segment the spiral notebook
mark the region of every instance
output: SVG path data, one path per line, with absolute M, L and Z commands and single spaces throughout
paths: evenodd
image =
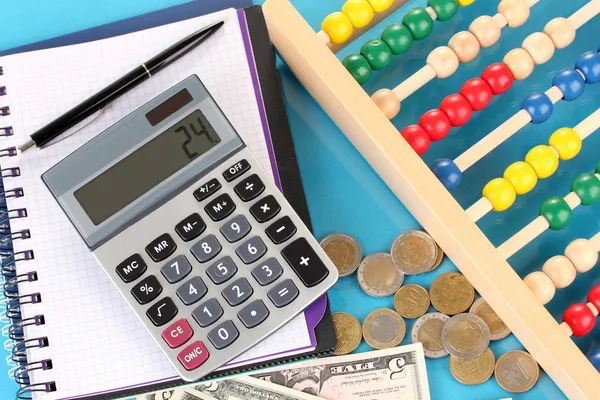
M 292 144 L 279 89 L 276 96 L 262 92 L 257 64 L 271 64 L 271 81 L 274 74 L 273 57 L 259 7 L 253 7 L 244 11 L 230 10 L 102 40 L 0 57 L 0 152 L 6 209 L 0 224 L 10 219 L 10 231 L 0 226 L 13 241 L 13 253 L 0 246 L 3 274 L 8 283 L 6 292 L 8 316 L 14 321 L 9 330 L 10 337 L 16 340 L 13 357 L 19 364 L 16 373 L 17 382 L 23 385 L 20 395 L 32 392 L 34 399 L 111 398 L 174 385 L 181 382 L 167 360 L 97 264 L 85 245 L 42 183 L 40 175 L 78 147 L 155 96 L 191 74 L 196 74 L 201 78 L 252 151 L 301 216 L 308 216 Z M 47 149 L 17 154 L 14 147 L 25 140 L 29 134 L 177 40 L 216 20 L 225 20 L 224 27 L 200 47 L 82 124 L 76 132 Z M 329 311 L 324 298 L 266 340 L 224 367 L 218 374 L 247 369 L 327 351 L 333 346 L 331 324 L 324 328 L 319 323 Z M 249 33 L 249 20 L 257 21 L 263 31 L 264 40 L 260 55 Z M 276 110 L 266 113 L 265 104 L 275 105 Z M 317 340 L 321 330 L 326 340 Z

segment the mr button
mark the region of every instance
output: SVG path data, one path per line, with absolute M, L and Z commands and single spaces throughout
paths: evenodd
M 176 244 L 172 238 L 169 234 L 165 233 L 152 241 L 151 243 L 146 246 L 146 251 L 153 261 L 158 262 L 164 260 L 174 252 L 176 248 Z
M 136 253 L 125 260 L 118 265 L 116 269 L 117 273 L 124 282 L 127 283 L 131 282 L 139 278 L 146 270 L 147 266 L 140 255 Z

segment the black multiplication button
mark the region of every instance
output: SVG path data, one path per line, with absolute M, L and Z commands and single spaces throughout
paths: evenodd
M 131 282 L 137 279 L 145 272 L 147 268 L 146 264 L 140 255 L 136 253 L 129 257 L 118 265 L 116 269 L 117 273 L 124 282 L 127 283 Z
M 223 173 L 223 177 L 229 182 L 237 178 L 243 174 L 250 169 L 250 165 L 247 160 L 244 159 L 231 166 L 225 171 Z
M 132 288 L 131 292 L 134 298 L 141 304 L 146 304 L 150 302 L 156 298 L 162 291 L 162 287 L 157 279 L 154 275 L 150 275 L 142 280 L 136 285 Z
M 219 221 L 225 218 L 231 214 L 236 208 L 235 204 L 231 198 L 228 194 L 224 193 L 219 196 L 206 205 L 205 208 L 206 213 L 208 214 L 213 221 Z
M 297 229 L 296 227 L 288 216 L 286 216 L 281 218 L 269 226 L 265 231 L 267 235 L 272 241 L 275 244 L 279 244 L 284 242 L 288 240 L 296 233 Z
M 260 195 L 264 190 L 265 186 L 258 176 L 257 174 L 253 174 L 240 181 L 234 188 L 235 193 L 245 202 L 252 200 Z
M 157 302 L 147 310 L 146 314 L 155 326 L 159 326 L 163 325 L 168 322 L 176 316 L 178 310 L 172 299 L 169 297 L 165 297 Z
M 268 195 L 262 199 L 252 206 L 249 210 L 250 212 L 258 222 L 265 222 L 271 219 L 278 214 L 281 208 L 276 200 L 273 195 Z
M 146 246 L 146 251 L 153 261 L 158 262 L 163 260 L 170 256 L 174 252 L 176 248 L 176 244 L 172 238 L 169 234 L 165 233 L 152 241 L 149 245 Z
M 296 273 L 305 286 L 311 287 L 316 285 L 325 279 L 328 275 L 329 271 L 325 265 L 317 255 L 311 246 L 305 238 L 299 238 L 294 241 L 284 248 L 281 252 L 284 258 Z
M 220 183 L 215 177 L 195 190 L 193 194 L 197 201 L 202 201 L 209 197 L 221 188 Z
M 181 238 L 185 241 L 189 241 L 197 237 L 206 229 L 206 225 L 198 213 L 193 213 L 180 222 L 175 226 L 175 230 Z

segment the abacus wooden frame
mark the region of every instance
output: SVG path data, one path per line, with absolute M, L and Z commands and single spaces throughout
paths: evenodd
M 393 125 L 381 112 L 367 94 L 346 70 L 336 56 L 287 0 L 267 0 L 262 7 L 272 41 L 282 57 L 305 87 L 402 202 L 492 307 L 546 372 L 570 399 L 598 399 L 600 375 L 570 338 L 466 213 L 401 136 Z

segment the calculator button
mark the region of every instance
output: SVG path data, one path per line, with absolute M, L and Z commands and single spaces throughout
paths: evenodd
M 202 201 L 209 197 L 221 188 L 220 183 L 215 177 L 195 190 L 193 194 L 198 202 Z
M 296 273 L 306 287 L 313 287 L 325 279 L 328 275 L 329 271 L 325 265 L 317 255 L 311 246 L 305 238 L 299 238 L 294 241 L 283 249 L 281 253 L 288 263 Z
M 221 250 L 221 246 L 216 237 L 216 236 L 211 234 L 205 237 L 192 246 L 191 251 L 197 260 L 202 263 L 206 262 L 214 258 Z
M 262 199 L 251 207 L 250 208 L 250 212 L 255 218 L 259 222 L 265 222 L 271 219 L 281 210 L 280 206 L 272 195 L 269 195 Z
M 206 273 L 214 284 L 221 284 L 225 282 L 235 275 L 237 271 L 237 268 L 231 257 L 225 256 L 214 263 L 206 269 Z
M 180 222 L 175 226 L 175 230 L 182 239 L 187 242 L 199 236 L 206 229 L 206 225 L 198 213 L 193 213 Z
M 278 284 L 270 290 L 267 294 L 269 298 L 273 303 L 276 307 L 280 308 L 285 306 L 291 303 L 298 296 L 299 292 L 297 288 L 294 284 L 291 279 L 286 279 Z
M 183 279 L 191 272 L 192 268 L 187 258 L 183 255 L 179 255 L 165 264 L 161 269 L 162 275 L 166 278 L 169 283 L 177 283 Z
M 251 303 L 243 308 L 238 314 L 238 317 L 245 327 L 250 329 L 264 322 L 269 315 L 269 311 L 261 300 L 256 300 Z
M 230 345 L 237 339 L 239 335 L 239 331 L 235 327 L 231 320 L 227 320 L 222 323 L 209 332 L 207 336 L 215 348 L 219 350 L 224 348 Z
M 162 337 L 168 345 L 172 348 L 176 348 L 182 345 L 193 336 L 193 331 L 191 327 L 184 317 L 182 318 L 167 327 L 162 333 Z
M 193 277 L 182 285 L 176 290 L 176 294 L 185 305 L 190 305 L 200 300 L 207 292 L 207 288 L 206 286 L 200 277 Z
M 219 196 L 212 201 L 207 204 L 204 209 L 213 221 L 219 221 L 225 218 L 231 214 L 235 210 L 236 206 L 231 198 L 228 194 L 224 193 Z
M 239 278 L 228 286 L 222 291 L 222 295 L 231 306 L 236 306 L 242 303 L 248 299 L 253 293 L 253 289 L 245 278 Z
M 234 188 L 235 193 L 245 202 L 252 200 L 260 195 L 264 190 L 265 186 L 256 173 L 249 176 L 236 185 Z
M 279 244 L 284 242 L 288 240 L 296 233 L 297 229 L 296 227 L 288 216 L 286 216 L 281 218 L 269 226 L 265 231 L 267 235 L 272 241 L 275 244 Z
M 251 271 L 253 276 L 261 286 L 265 286 L 270 284 L 282 275 L 283 270 L 277 259 L 273 258 L 269 258 L 257 266 Z
M 221 232 L 228 242 L 232 243 L 240 240 L 244 237 L 251 231 L 251 227 L 246 218 L 242 215 L 237 215 L 224 224 L 220 229 Z
M 243 243 L 236 249 L 236 252 L 240 258 L 245 264 L 249 264 L 254 262 L 262 257 L 266 252 L 266 247 L 263 241 L 258 236 L 254 236 Z
M 168 257 L 174 252 L 176 248 L 176 244 L 172 238 L 168 233 L 166 233 L 153 240 L 150 244 L 146 246 L 146 250 L 150 257 L 156 262 L 162 261 Z
M 195 369 L 201 366 L 209 357 L 209 353 L 204 344 L 200 341 L 196 341 L 191 344 L 185 348 L 178 354 L 178 358 L 179 362 L 183 365 L 186 370 L 190 371 Z
M 139 254 L 136 253 L 129 257 L 118 265 L 116 271 L 120 278 L 126 283 L 132 282 L 142 276 L 147 269 L 147 265 Z
M 223 314 L 223 310 L 216 299 L 212 298 L 198 306 L 192 313 L 192 316 L 201 327 L 206 327 L 212 324 L 218 320 Z
M 230 167 L 223 173 L 223 177 L 225 178 L 227 182 L 230 182 L 243 174 L 250 169 L 250 165 L 247 160 L 243 159 Z
M 176 306 L 173 301 L 170 297 L 165 297 L 156 303 L 147 310 L 146 314 L 155 326 L 159 326 L 163 325 L 168 322 L 175 317 L 178 311 Z
M 141 281 L 136 285 L 132 288 L 131 293 L 136 300 L 137 300 L 139 304 L 146 304 L 154 300 L 162 291 L 162 287 L 157 279 L 154 275 L 150 275 Z

